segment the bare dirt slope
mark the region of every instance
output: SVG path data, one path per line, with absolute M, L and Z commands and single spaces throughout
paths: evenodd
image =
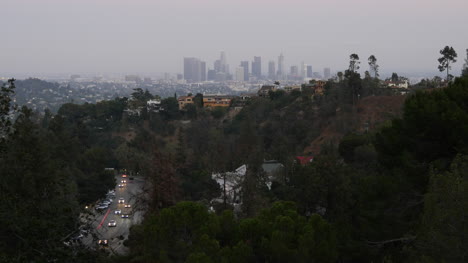
M 304 154 L 312 154 L 317 155 L 321 150 L 323 145 L 330 143 L 333 144 L 337 144 L 346 133 L 353 132 L 361 133 L 367 130 L 372 131 L 379 127 L 388 121 L 401 116 L 404 103 L 406 96 L 370 96 L 359 101 L 357 105 L 347 112 L 340 108 L 336 109 L 336 115 L 327 119 L 322 121 L 321 133 L 309 146 L 304 149 Z

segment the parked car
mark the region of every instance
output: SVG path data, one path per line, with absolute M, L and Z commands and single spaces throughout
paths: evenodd
M 108 205 L 101 205 L 103 204 L 96 206 L 96 208 L 94 209 L 99 210 L 103 210 L 108 208 Z

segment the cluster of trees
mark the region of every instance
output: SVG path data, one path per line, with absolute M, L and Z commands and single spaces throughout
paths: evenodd
M 78 229 L 78 216 L 85 204 L 104 196 L 107 190 L 115 187 L 114 175 L 105 173 L 104 167 L 112 164 L 112 157 L 107 148 L 99 145 L 83 122 L 76 121 L 75 116 L 64 112 L 71 106 L 63 106 L 62 115 L 51 116 L 49 112 L 42 119 L 25 106 L 19 109 L 12 104 L 12 97 L 15 88 L 14 80 L 10 80 L 7 84 L 3 85 L 0 94 L 0 118 L 1 122 L 0 159 L 1 174 L 0 187 L 0 196 L 2 203 L 0 210 L 0 261 L 9 262 L 38 262 L 70 260 L 79 261 L 93 253 L 72 251 L 63 245 L 64 239 Z
M 467 234 L 463 221 L 468 203 L 467 195 L 466 170 L 468 108 L 464 102 L 468 99 L 468 79 L 458 79 L 448 88 L 428 92 L 420 91 L 409 97 L 406 101 L 402 118 L 394 120 L 382 129 L 367 134 L 350 134 L 344 137 L 338 147 L 324 147 L 324 151 L 310 165 L 302 167 L 293 163 L 292 158 L 314 135 L 311 129 L 320 118 L 322 109 L 316 106 L 332 102 L 341 107 L 347 104 L 352 107 L 352 95 L 343 104 L 335 98 L 333 91 L 341 92 L 340 87 L 350 88 L 347 76 L 342 82 L 329 86 L 326 95 L 320 98 L 308 90 L 286 94 L 281 91 L 268 98 L 255 99 L 233 118 L 221 121 L 209 116 L 198 116 L 186 127 L 177 127 L 178 145 L 171 151 L 159 153 L 157 167 L 170 163 L 167 167 L 159 171 L 155 181 L 171 185 L 171 191 L 157 196 L 158 203 L 143 226 L 135 227 L 128 243 L 134 253 L 129 257 L 137 262 L 157 258 L 162 262 L 202 262 L 233 261 L 231 251 L 247 244 L 248 251 L 237 251 L 235 255 L 249 255 L 242 260 L 258 262 L 282 261 L 288 255 L 288 261 L 327 261 L 302 255 L 300 243 L 301 237 L 274 239 L 288 242 L 294 239 L 293 245 L 280 244 L 272 250 L 274 232 L 253 231 L 249 239 L 237 239 L 225 246 L 224 239 L 228 234 L 219 235 L 215 227 L 220 223 L 216 219 L 223 218 L 225 206 L 210 215 L 206 207 L 188 203 L 172 206 L 182 200 L 203 201 L 215 196 L 215 190 L 209 194 L 203 191 L 210 183 L 209 174 L 213 171 L 227 171 L 245 163 L 250 167 L 246 176 L 243 211 L 235 221 L 242 226 L 246 221 L 262 219 L 261 209 L 273 206 L 274 202 L 284 200 L 293 201 L 296 205 L 295 213 L 307 221 L 320 216 L 333 230 L 334 245 L 327 248 L 335 251 L 329 260 L 347 262 L 394 261 L 398 262 L 461 261 L 466 257 L 464 248 Z M 264 179 L 259 169 L 263 159 L 280 159 L 286 166 L 282 179 L 274 181 L 270 191 L 260 183 Z M 194 215 L 194 207 L 199 207 L 199 212 L 205 216 L 207 225 L 187 226 L 188 222 L 182 219 Z M 258 251 L 254 244 L 259 238 L 265 242 Z M 257 227 L 268 226 L 269 222 L 263 222 Z M 321 251 L 320 255 L 331 255 Z
M 94 261 L 92 252 L 73 253 L 62 245 L 62 240 L 77 228 L 80 207 L 103 196 L 107 189 L 115 187 L 113 177 L 103 171 L 105 167 L 124 167 L 147 177 L 152 188 L 148 214 L 143 223 L 132 228 L 130 238 L 124 243 L 132 249 L 129 255 L 114 260 L 141 262 L 371 262 L 462 262 L 466 260 L 467 235 L 464 219 L 468 210 L 467 182 L 468 128 L 468 78 L 457 78 L 449 87 L 428 92 L 418 91 L 406 100 L 403 115 L 378 130 L 362 134 L 353 133 L 353 118 L 342 132 L 349 132 L 338 145 L 324 146 L 311 164 L 302 167 L 294 162 L 294 155 L 301 155 L 304 149 L 337 114 L 337 109 L 354 113 L 358 99 L 372 95 L 385 95 L 387 91 L 379 88 L 379 68 L 375 55 L 368 58 L 370 70 L 363 79 L 357 71 L 360 63 L 358 54 L 351 54 L 349 69 L 339 76 L 339 82 L 327 82 L 324 96 L 319 96 L 305 84 L 302 90 L 289 93 L 282 91 L 271 92 L 267 98 L 252 98 L 239 113 L 204 109 L 200 95 L 195 96 L 197 102 L 180 112 L 175 96 L 161 100 L 162 112 L 147 112 L 146 101 L 157 96 L 137 88 L 130 99 L 118 98 L 93 104 L 63 104 L 55 116 L 48 110 L 41 117 L 25 107 L 19 109 L 12 104 L 14 80 L 2 86 L 0 94 L 0 164 L 2 168 L 0 222 L 0 261 Z M 243 184 L 243 203 L 241 212 L 235 214 L 227 203 L 209 212 L 209 201 L 220 195 L 219 186 L 211 178 L 211 173 L 231 171 L 243 164 L 249 165 Z M 266 176 L 261 167 L 264 159 L 277 159 L 286 166 L 268 189 L 265 185 Z M 440 64 L 447 71 L 455 57 L 449 48 Z M 139 115 L 125 114 L 125 108 L 142 109 Z
M 136 262 L 196 262 L 200 263 L 219 262 L 335 262 L 338 256 L 337 251 L 337 242 L 335 232 L 331 225 L 317 215 L 306 217 L 299 215 L 293 202 L 276 202 L 270 208 L 262 210 L 258 216 L 244 219 L 237 219 L 231 211 L 227 210 L 218 215 L 207 211 L 206 207 L 197 203 L 189 202 L 181 202 L 176 205 L 162 210 L 158 215 L 151 215 L 142 225 L 134 226 L 127 242 L 132 249 L 131 253 L 125 260 L 131 259 Z

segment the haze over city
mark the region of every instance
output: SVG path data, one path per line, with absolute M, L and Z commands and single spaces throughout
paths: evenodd
M 115 0 L 84 1 L 32 0 L 2 0 L 0 58 L 0 72 L 6 74 L 109 73 L 133 73 L 152 74 L 168 72 L 173 73 L 183 73 L 183 57 L 196 57 L 206 61 L 208 68 L 212 68 L 221 51 L 226 51 L 227 61 L 233 70 L 243 61 L 253 61 L 253 56 L 262 56 L 262 71 L 266 72 L 268 61 L 277 59 L 280 53 L 284 54 L 286 68 L 304 62 L 318 69 L 329 67 L 334 71 L 346 69 L 350 53 L 357 53 L 363 62 L 360 70 L 367 70 L 367 56 L 376 55 L 383 74 L 394 72 L 438 74 L 437 59 L 441 46 L 450 45 L 462 56 L 468 44 L 468 35 L 457 33 L 466 31 L 468 2 L 464 0 L 437 1 L 433 0 L 393 1 L 358 0 L 354 1 L 327 0 L 309 1 L 300 0 L 280 1 L 215 0 L 161 1 L 137 0 L 133 1 Z M 453 65 L 453 73 L 458 75 L 463 64 L 461 60 Z

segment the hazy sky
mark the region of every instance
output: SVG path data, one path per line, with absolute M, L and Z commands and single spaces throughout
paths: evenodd
M 286 66 L 298 65 L 303 61 L 314 66 L 314 71 L 322 71 L 322 67 L 331 67 L 332 71 L 346 69 L 350 53 L 356 53 L 360 56 L 362 69 L 367 69 L 367 58 L 372 54 L 376 55 L 382 71 L 413 72 L 437 72 L 439 49 L 447 45 L 453 46 L 460 56 L 454 67 L 454 75 L 458 75 L 468 48 L 468 0 L 273 0 L 0 0 L 0 73 L 10 72 L 53 73 L 86 72 L 109 73 L 113 72 L 130 73 L 182 72 L 183 57 L 197 57 L 206 61 L 210 69 L 221 51 L 225 51 L 232 71 L 242 59 L 252 61 L 254 56 L 262 56 L 263 71 L 266 71 L 268 60 L 276 60 L 280 52 L 284 53 Z

